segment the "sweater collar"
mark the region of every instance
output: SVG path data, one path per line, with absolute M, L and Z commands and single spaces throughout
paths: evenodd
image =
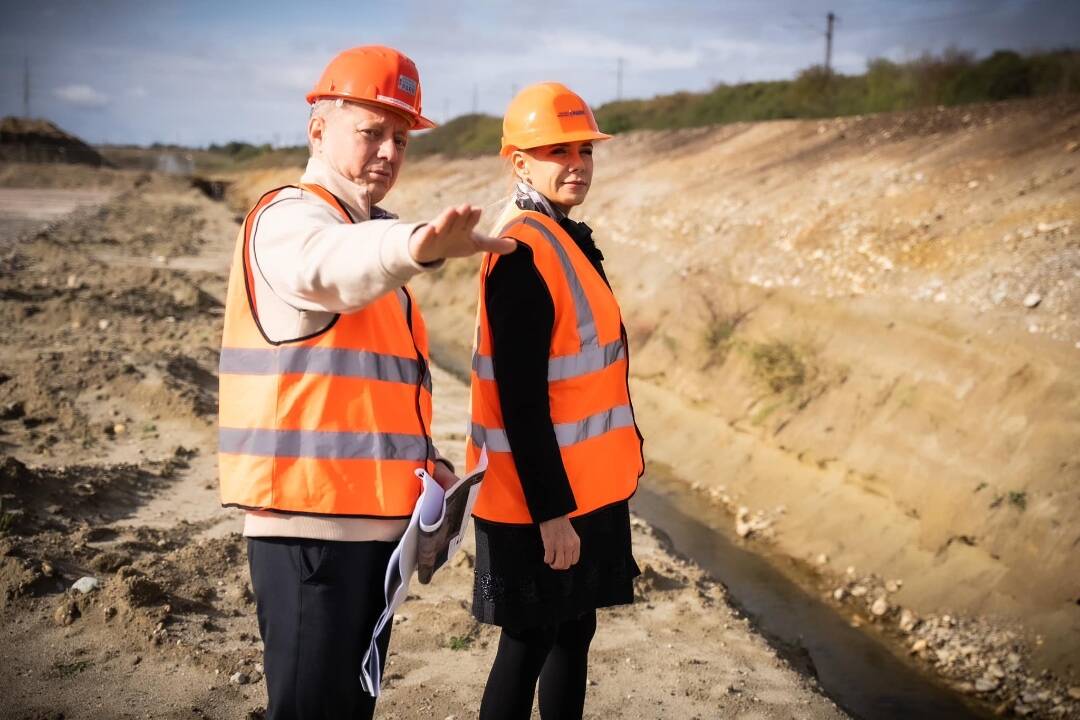
M 376 206 L 369 206 L 368 198 L 357 185 L 336 171 L 320 158 L 310 157 L 301 179 L 301 183 L 320 185 L 341 201 L 357 223 L 370 219 L 394 218 L 395 216 Z

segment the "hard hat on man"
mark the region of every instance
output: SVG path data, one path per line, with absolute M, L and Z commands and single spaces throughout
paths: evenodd
M 331 60 L 313 89 L 306 97 L 309 104 L 321 99 L 331 98 L 381 106 L 401 113 L 411 120 L 413 130 L 433 128 L 436 124 L 422 115 L 420 78 L 415 63 L 401 52 L 385 46 L 360 46 L 343 51 Z

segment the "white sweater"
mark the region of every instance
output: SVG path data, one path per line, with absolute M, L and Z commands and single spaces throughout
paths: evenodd
M 272 340 L 292 340 L 324 329 L 336 314 L 354 311 L 403 285 L 416 274 L 438 268 L 442 264 L 419 265 L 409 254 L 409 237 L 422 223 L 407 223 L 392 219 L 370 220 L 369 208 L 358 187 L 317 158 L 311 158 L 300 182 L 321 185 L 342 201 L 356 223 L 344 223 L 338 212 L 312 193 L 287 189 L 262 211 L 256 222 L 250 245 L 255 298 L 260 324 Z M 408 520 L 302 516 L 260 511 L 246 512 L 244 536 L 299 537 L 339 541 L 397 540 L 403 532 Z

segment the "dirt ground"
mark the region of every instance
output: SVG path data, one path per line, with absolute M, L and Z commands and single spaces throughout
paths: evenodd
M 5 717 L 27 720 L 89 718 L 258 718 L 265 701 L 259 642 L 238 514 L 217 505 L 215 449 L 216 367 L 225 279 L 238 217 L 181 178 L 110 171 L 97 175 L 80 170 L 79 190 L 67 192 L 70 174 L 45 193 L 16 189 L 18 169 L 3 168 L 0 187 L 0 517 L 0 679 Z M 841 718 L 846 716 L 782 661 L 726 601 L 722 587 L 670 553 L 649 527 L 635 520 L 634 551 L 643 570 L 634 606 L 604 612 L 593 649 L 587 718 Z M 464 718 L 475 714 L 498 634 L 470 619 L 471 547 L 430 586 L 418 586 L 395 622 L 380 718 Z M 441 370 L 436 376 L 437 442 L 453 457 L 461 457 L 466 387 Z M 48 169 L 26 170 L 27 186 L 48 187 Z
M 695 486 L 752 544 L 801 564 L 817 590 L 856 624 L 876 627 L 929 669 L 1002 712 L 1055 715 L 1080 712 L 1080 576 L 1075 558 L 1080 542 L 1080 146 L 1080 99 L 1062 98 L 825 120 L 746 123 L 681 131 L 625 134 L 597 146 L 594 186 L 577 217 L 592 225 L 627 322 L 635 403 L 647 441 L 646 454 Z M 465 160 L 426 159 L 406 166 L 390 208 L 408 218 L 429 218 L 447 204 L 470 201 L 497 215 L 510 187 L 503 161 L 491 157 Z M 414 283 L 432 327 L 432 343 L 444 365 L 467 373 L 475 311 L 476 265 L 462 262 Z M 240 203 L 296 174 L 292 169 L 239 178 L 234 190 Z

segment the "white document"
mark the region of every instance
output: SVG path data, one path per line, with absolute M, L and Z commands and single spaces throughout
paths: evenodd
M 468 523 L 487 465 L 486 447 L 484 447 L 474 471 L 446 491 L 423 468 L 415 471 L 422 482 L 422 489 L 405 532 L 390 557 L 384 581 L 386 605 L 377 622 L 362 663 L 360 680 L 365 691 L 378 698 L 381 686 L 380 653 L 376 640 L 393 617 L 394 613 L 406 598 L 413 573 L 419 569 L 422 584 L 429 582 L 432 574 L 455 554 L 464 538 Z

